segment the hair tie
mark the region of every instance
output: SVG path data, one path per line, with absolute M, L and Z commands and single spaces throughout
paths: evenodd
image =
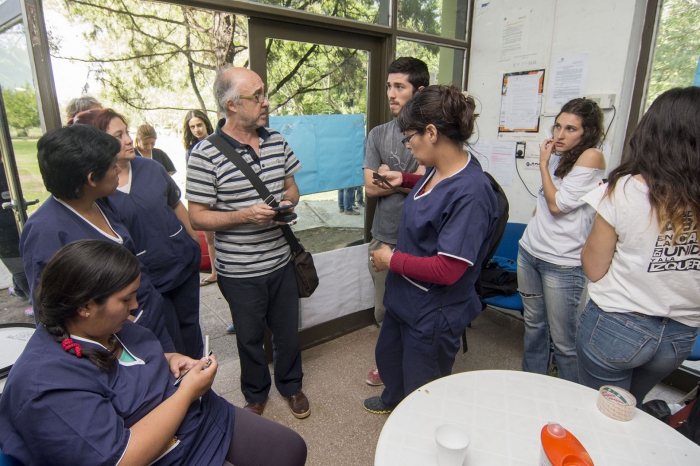
M 60 343 L 65 351 L 70 351 L 71 349 L 75 349 L 75 355 L 79 358 L 83 357 L 82 356 L 81 347 L 80 345 L 69 338 L 65 339 Z

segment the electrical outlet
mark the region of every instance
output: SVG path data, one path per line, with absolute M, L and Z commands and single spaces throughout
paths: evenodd
M 614 106 L 616 94 L 590 94 L 583 96 L 587 99 L 596 102 L 601 109 L 610 109 Z
M 518 159 L 523 159 L 525 156 L 526 143 L 524 142 L 517 142 L 516 144 L 515 157 Z

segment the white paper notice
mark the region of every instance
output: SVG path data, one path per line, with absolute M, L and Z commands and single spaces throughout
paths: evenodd
M 506 95 L 502 96 L 506 107 L 502 109 L 503 122 L 502 127 L 509 129 L 523 129 L 536 128 L 538 123 L 539 109 L 539 88 L 540 74 L 526 74 L 524 75 L 514 75 L 508 76 Z
M 589 57 L 588 53 L 575 54 L 555 56 L 553 60 L 549 77 L 549 89 L 547 103 L 547 110 L 554 111 L 558 111 L 565 103 L 574 98 L 583 97 L 585 90 L 585 86 Z
M 526 145 L 524 160 L 524 168 L 527 170 L 539 170 L 539 144 L 534 143 L 530 143 Z
M 527 36 L 529 21 L 529 15 L 524 12 L 512 15 L 510 15 L 503 20 L 502 39 L 500 61 L 509 60 L 515 56 L 523 54 L 527 52 Z
M 484 171 L 489 172 L 498 182 L 502 186 L 508 186 L 512 185 L 513 173 L 515 169 L 515 142 L 501 142 L 495 143 L 485 142 L 481 142 L 472 146 L 474 154 L 480 162 Z

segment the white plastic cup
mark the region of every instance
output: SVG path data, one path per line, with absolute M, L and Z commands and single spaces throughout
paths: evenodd
M 436 429 L 435 434 L 435 438 L 437 445 L 438 466 L 462 466 L 464 462 L 470 441 L 467 431 L 463 428 L 454 424 L 443 424 Z

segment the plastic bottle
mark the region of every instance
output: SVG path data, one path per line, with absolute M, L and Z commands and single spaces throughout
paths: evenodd
M 594 466 L 592 459 L 586 450 L 576 437 L 564 428 L 559 423 L 549 423 L 541 430 L 541 445 L 540 466 Z

